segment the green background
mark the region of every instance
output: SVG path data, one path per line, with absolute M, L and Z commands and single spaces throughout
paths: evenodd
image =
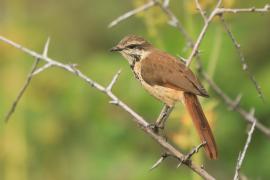
M 2 120 L 9 109 L 18 92 L 22 86 L 33 63 L 33 58 L 6 44 L 1 41 L 0 51 L 0 180 L 46 180 L 50 179 L 65 180 L 97 180 L 109 179 L 113 180 L 162 179 L 199 179 L 186 167 L 175 168 L 178 163 L 175 159 L 169 158 L 152 172 L 148 170 L 163 152 L 162 148 L 135 125 L 128 114 L 121 109 L 108 103 L 109 99 L 72 74 L 57 68 L 51 68 L 34 77 L 30 85 L 19 104 L 9 123 L 5 124 Z M 118 54 L 111 54 L 108 50 L 127 34 L 142 35 L 156 46 L 172 54 L 187 57 L 191 53 L 186 49 L 184 38 L 178 31 L 167 24 L 166 16 L 157 8 L 151 10 L 129 19 L 110 29 L 106 27 L 115 18 L 145 1 L 139 0 L 130 1 L 116 0 L 107 1 L 81 0 L 0 0 L 0 34 L 40 53 L 49 35 L 51 39 L 48 56 L 65 63 L 77 63 L 79 69 L 93 79 L 103 85 L 107 85 L 118 70 L 122 69 L 121 77 L 112 90 L 116 95 L 147 120 L 153 123 L 163 105 L 145 92 L 133 76 L 125 60 Z M 242 48 L 250 69 L 260 84 L 266 100 L 262 102 L 247 75 L 242 69 L 239 56 L 217 17 L 211 24 L 200 47 L 204 67 L 214 78 L 217 83 L 230 97 L 235 98 L 240 92 L 243 96 L 240 104 L 246 109 L 255 108 L 255 114 L 261 122 L 269 127 L 270 67 L 270 14 L 226 14 L 225 18 Z M 202 151 L 194 156 L 198 164 L 203 163 L 205 168 L 218 179 L 229 179 L 233 177 L 237 158 L 246 140 L 247 124 L 239 114 L 229 110 L 210 88 L 210 99 L 201 99 L 214 131 L 219 150 L 219 160 L 209 162 Z M 269 179 L 270 175 L 270 139 L 256 129 L 245 159 L 241 172 L 251 179 Z M 169 139 L 185 153 L 199 143 L 192 126 L 187 119 L 182 105 L 178 105 L 172 113 L 165 132 Z M 201 17 L 194 9 L 194 4 L 187 0 L 171 0 L 171 7 L 193 38 L 197 37 L 203 25 Z M 243 1 L 224 0 L 225 7 L 263 7 L 268 1 Z M 200 1 L 208 12 L 214 7 L 215 1 Z M 208 88 L 207 82 L 203 84 Z

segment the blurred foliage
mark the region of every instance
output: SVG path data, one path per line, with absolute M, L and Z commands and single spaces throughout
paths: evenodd
M 160 146 L 138 129 L 123 110 L 109 104 L 107 97 L 87 85 L 76 77 L 62 70 L 51 68 L 35 77 L 8 124 L 1 121 L 0 130 L 0 180 L 35 180 L 60 179 L 70 180 L 109 179 L 113 180 L 130 179 L 193 179 L 198 177 L 185 168 L 176 169 L 177 161 L 169 158 L 155 170 L 150 172 L 148 170 L 162 152 Z M 120 98 L 148 120 L 154 121 L 163 105 L 148 95 L 134 78 L 125 61 L 117 54 L 110 54 L 107 50 L 127 34 L 137 34 L 143 36 L 157 46 L 175 55 L 188 56 L 190 51 L 186 49 L 184 39 L 177 30 L 167 25 L 167 19 L 159 9 L 155 8 L 137 15 L 111 29 L 106 29 L 109 22 L 119 15 L 145 2 L 141 0 L 128 1 L 60 0 L 1 0 L 0 13 L 0 34 L 37 51 L 41 52 L 47 37 L 52 37 L 48 56 L 66 63 L 77 63 L 82 71 L 105 86 L 119 68 L 123 70 L 119 80 L 113 90 Z M 250 14 L 224 15 L 241 46 L 251 69 L 261 86 L 266 98 L 266 103 L 262 103 L 247 76 L 242 70 L 238 55 L 220 22 L 216 21 L 211 24 L 201 47 L 204 66 L 226 93 L 235 98 L 240 93 L 244 94 L 241 105 L 247 109 L 255 106 L 257 118 L 270 127 L 269 116 L 270 116 L 269 105 L 270 90 L 269 81 L 270 55 L 269 46 L 270 15 Z M 202 100 L 205 111 L 213 127 L 219 149 L 220 158 L 216 161 L 207 161 L 203 151 L 196 155 L 196 161 L 203 162 L 206 169 L 219 179 L 231 179 L 239 152 L 245 143 L 247 125 L 237 113 L 230 111 L 209 89 L 211 98 Z M 2 119 L 22 86 L 34 60 L 21 52 L 1 42 L 0 47 L 0 112 Z M 268 139 L 256 130 L 241 172 L 251 179 L 269 179 L 270 144 Z M 180 149 L 186 152 L 199 142 L 190 120 L 180 103 L 172 113 L 165 132 Z M 199 34 L 203 22 L 198 12 L 195 11 L 193 1 L 183 0 L 184 1 L 172 0 L 170 6 L 194 38 Z M 267 0 L 255 1 L 249 0 L 243 1 L 224 0 L 224 7 L 260 7 L 267 3 Z M 209 12 L 214 5 L 215 0 L 202 0 L 202 6 Z

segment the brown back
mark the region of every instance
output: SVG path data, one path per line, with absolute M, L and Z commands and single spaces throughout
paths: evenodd
M 154 51 L 141 61 L 141 73 L 142 77 L 148 84 L 153 85 L 158 85 L 194 94 L 206 97 L 208 97 L 208 94 L 201 84 L 195 76 L 190 69 L 186 68 L 185 64 L 176 58 L 166 53 L 156 49 Z

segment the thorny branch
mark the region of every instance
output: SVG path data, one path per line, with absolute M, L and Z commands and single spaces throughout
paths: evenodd
M 220 8 L 222 1 L 223 0 L 218 0 L 216 7 L 214 9 L 208 18 L 207 19 L 204 13 L 199 4 L 198 0 L 196 0 L 196 3 L 199 10 L 205 22 L 200 34 L 199 35 L 194 46 L 190 55 L 188 59 L 187 60 L 186 66 L 188 66 L 190 65 L 193 58 L 194 57 L 195 57 L 198 52 L 199 47 L 204 36 L 210 23 L 216 15 L 221 16 L 223 15 L 221 14 L 228 13 L 241 13 L 252 12 L 256 12 L 263 13 L 270 12 L 270 5 L 268 4 L 265 5 L 264 8 L 248 8 L 238 9 Z
M 203 77 L 209 84 L 216 94 L 220 95 L 219 96 L 230 109 L 235 111 L 239 113 L 243 118 L 246 121 L 250 124 L 256 121 L 256 123 L 255 127 L 265 135 L 269 138 L 270 138 L 270 129 L 268 128 L 258 121 L 253 112 L 249 112 L 239 106 L 239 100 L 240 99 L 236 98 L 236 101 L 232 99 L 222 91 L 220 87 L 203 71 L 201 71 L 201 73 Z
M 226 22 L 225 21 L 224 17 L 221 14 L 220 18 L 225 30 L 227 31 L 228 35 L 232 41 L 236 49 L 237 50 L 240 57 L 240 60 L 242 64 L 242 69 L 248 74 L 249 78 L 254 85 L 261 99 L 264 101 L 264 97 L 260 86 L 257 82 L 255 78 L 250 71 L 244 55 L 241 49 L 241 47 L 232 33 L 232 32 L 229 28 Z
M 201 148 L 207 143 L 205 141 L 203 142 L 197 146 L 192 149 L 184 158 L 179 160 L 180 159 L 178 159 L 180 162 L 177 166 L 178 169 L 183 163 L 188 164 L 191 162 L 191 158 L 194 154 L 198 153 Z M 158 159 L 154 165 L 149 169 L 152 170 L 159 166 L 167 157 L 171 156 L 169 152 L 168 154 L 167 152 L 161 155 L 160 159 Z
M 205 17 L 207 16 L 203 16 L 203 18 L 205 21 L 204 25 L 195 43 L 191 53 L 186 62 L 186 66 L 189 67 L 192 61 L 193 57 L 195 57 L 198 52 L 199 47 L 203 39 L 208 28 L 210 23 L 214 17 L 215 17 L 220 6 L 222 1 L 220 0 L 219 0 L 214 9 L 208 18 Z
M 181 162 L 206 179 L 215 179 L 210 175 L 204 169 L 196 165 L 191 160 L 188 164 L 185 160 L 187 156 L 185 156 L 177 150 L 161 136 L 157 134 L 150 128 L 148 123 L 144 119 L 116 97 L 111 90 L 117 79 L 120 73 L 120 71 L 116 74 L 110 84 L 106 87 L 102 86 L 85 75 L 73 65 L 69 65 L 61 63 L 48 57 L 47 56 L 47 50 L 46 47 L 43 54 L 37 53 L 3 37 L 0 35 L 0 40 L 36 58 L 36 65 L 40 59 L 46 62 L 46 64 L 38 69 L 34 66 L 27 79 L 26 84 L 20 92 L 13 105 L 11 115 L 16 107 L 16 105 L 30 82 L 33 76 L 51 67 L 59 67 L 79 77 L 91 86 L 107 95 L 111 100 L 110 102 L 120 107 L 131 115 L 135 119 L 133 119 L 140 127 L 160 144 L 171 155 L 181 160 Z M 209 25 L 216 14 L 220 16 L 225 13 L 244 13 L 253 12 L 262 13 L 269 12 L 270 8 L 269 3 L 262 8 L 244 8 L 240 9 L 220 8 L 221 0 L 219 0 L 216 6 L 208 18 L 207 18 L 198 1 L 196 0 L 196 5 L 202 16 L 205 22 L 205 24 L 195 43 L 191 37 L 183 27 L 181 23 L 169 8 L 169 0 L 164 0 L 162 4 L 157 0 L 150 0 L 149 2 L 137 8 L 126 13 L 110 23 L 109 27 L 112 27 L 134 15 L 151 8 L 157 4 L 170 19 L 169 24 L 175 27 L 183 34 L 192 50 L 192 52 L 187 61 L 187 66 L 190 65 L 192 60 L 195 56 L 199 58 L 197 54 L 201 43 Z M 227 105 L 244 117 L 244 119 L 250 123 L 254 123 L 252 127 L 253 131 L 255 127 L 269 137 L 270 137 L 270 130 L 260 123 L 258 121 L 252 112 L 247 112 L 238 105 L 240 98 L 236 101 L 231 100 L 204 72 L 203 74 L 204 77 L 214 90 L 224 101 Z M 191 156 L 198 151 L 198 149 L 204 145 L 202 144 L 195 149 L 192 153 L 187 155 Z M 162 162 L 167 156 L 163 156 L 154 166 L 156 166 Z M 245 153 L 241 155 L 244 157 Z M 246 151 L 246 147 L 244 151 Z
M 166 152 L 170 153 L 170 155 L 182 161 L 186 156 L 178 150 L 173 146 L 162 136 L 158 134 L 150 127 L 148 122 L 117 97 L 111 90 L 112 87 L 115 83 L 118 77 L 120 72 L 117 73 L 107 87 L 101 85 L 85 75 L 78 69 L 73 65 L 64 64 L 58 61 L 38 53 L 25 47 L 6 38 L 0 35 L 0 41 L 2 41 L 36 58 L 44 61 L 54 66 L 65 70 L 77 76 L 82 80 L 86 82 L 90 87 L 94 88 L 103 93 L 107 95 L 111 100 L 110 102 L 118 106 L 128 113 L 133 117 L 132 119 L 135 123 L 139 125 L 139 127 L 156 141 L 163 147 Z M 214 180 L 215 178 L 211 176 L 208 172 L 199 166 L 190 161 L 189 163 L 183 162 L 183 163 L 199 175 L 205 179 L 210 180 Z
M 221 14 L 226 13 L 263 13 L 270 12 L 270 4 L 266 4 L 263 8 L 257 8 L 253 7 L 249 8 L 237 8 L 233 9 L 229 8 L 219 8 L 218 12 Z
M 17 105 L 19 101 L 23 95 L 30 83 L 32 79 L 35 74 L 37 67 L 40 61 L 39 57 L 38 59 L 37 57 L 30 72 L 23 86 L 19 92 L 10 109 L 5 117 L 5 122 L 9 122 L 8 121 L 13 113 L 15 112 L 16 108 Z M 47 57 L 48 49 L 50 40 L 49 37 L 45 44 L 43 52 L 43 56 L 46 57 Z
M 177 167 L 178 169 L 184 162 L 189 163 L 191 158 L 194 154 L 198 153 L 201 148 L 207 143 L 205 141 L 203 142 L 196 147 L 191 150 L 185 157 L 185 158 L 181 160 Z
M 169 23 L 172 26 L 177 28 L 181 33 L 185 35 L 184 37 L 186 38 L 187 42 L 191 42 L 192 40 L 190 36 L 188 34 L 183 27 L 181 23 L 171 10 L 170 11 L 169 4 L 170 0 L 166 0 L 162 3 L 157 0 L 150 0 L 150 1 L 143 5 L 135 9 L 129 11 L 122 15 L 118 17 L 114 20 L 108 25 L 109 28 L 113 27 L 119 23 L 127 19 L 132 16 L 133 16 L 143 11 L 145 11 L 156 5 L 158 5 L 164 13 L 168 16 L 169 20 L 168 24 Z
M 254 121 L 251 128 L 250 129 L 248 133 L 248 136 L 243 150 L 242 153 L 240 152 L 236 167 L 235 175 L 234 176 L 234 180 L 238 180 L 239 178 L 239 172 L 241 168 L 242 164 L 246 154 L 246 152 L 250 144 L 253 133 L 255 128 L 256 122 L 257 121 Z
M 199 11 L 201 15 L 204 20 L 205 24 L 207 20 L 207 19 L 205 11 L 203 10 L 199 2 L 199 0 L 195 0 L 196 7 L 198 11 Z
M 222 90 L 214 81 L 214 80 L 209 77 L 202 69 L 200 61 L 196 61 L 198 62 L 198 71 L 212 88 L 216 94 L 218 94 L 221 99 L 226 103 L 229 108 L 239 113 L 243 118 L 245 120 L 249 123 L 252 123 L 254 120 L 257 121 L 256 125 L 255 127 L 259 130 L 269 138 L 270 138 L 270 129 L 258 121 L 254 114 L 247 111 L 243 108 L 239 106 L 239 102 L 240 100 L 238 97 L 235 102 L 234 100 L 233 100 L 224 92 Z M 254 12 L 270 12 L 269 7 L 269 5 L 265 5 L 265 8 L 261 9 L 256 9 L 255 7 L 256 11 Z M 247 9 L 236 9 L 236 13 L 239 12 L 246 12 Z M 228 10 L 224 8 L 223 7 L 221 11 L 220 8 L 218 11 L 222 12 L 222 13 L 227 11 Z M 196 59 L 200 60 L 198 55 Z

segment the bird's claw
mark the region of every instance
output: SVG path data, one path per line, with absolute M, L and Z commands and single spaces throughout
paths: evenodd
M 154 131 L 158 133 L 160 131 L 158 130 L 163 130 L 164 128 L 165 127 L 160 125 L 160 124 L 155 123 L 151 123 L 147 126 L 150 128 Z

